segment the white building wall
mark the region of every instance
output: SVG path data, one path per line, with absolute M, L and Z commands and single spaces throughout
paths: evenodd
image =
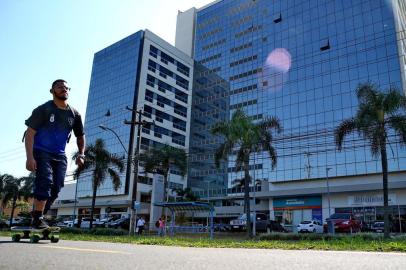
M 177 20 L 175 40 L 175 47 L 179 49 L 188 55 L 188 56 L 193 57 L 194 47 L 195 29 L 196 13 L 196 9 L 193 7 L 186 11 L 182 12 L 183 11 L 178 11 Z

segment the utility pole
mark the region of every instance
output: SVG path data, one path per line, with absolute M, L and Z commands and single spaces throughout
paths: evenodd
M 134 176 L 133 187 L 131 195 L 131 215 L 130 220 L 129 235 L 132 235 L 133 232 L 135 227 L 136 217 L 136 211 L 135 206 L 137 191 L 138 178 L 139 168 L 139 159 L 141 139 L 141 130 L 142 126 L 151 124 L 155 124 L 152 122 L 153 123 L 146 121 L 142 121 L 142 115 L 144 115 L 141 109 L 137 111 L 132 108 L 128 107 L 127 105 L 126 109 L 135 113 L 138 114 L 138 119 L 134 122 L 126 120 L 125 119 L 124 124 L 135 125 L 137 125 L 137 142 L 134 157 Z
M 330 218 L 331 214 L 331 212 L 330 208 L 331 210 L 330 201 L 330 194 L 329 179 L 328 174 L 329 170 L 331 170 L 330 166 L 329 168 L 328 166 L 326 169 L 326 176 L 327 188 L 328 204 L 328 213 Z
M 326 169 L 326 177 L 327 187 L 328 205 L 328 215 L 329 219 L 331 215 L 330 195 L 329 179 L 328 174 L 329 170 L 332 168 L 328 167 Z M 331 220 L 328 220 L 328 233 L 334 234 L 335 233 L 334 224 Z
M 305 154 L 307 157 L 307 164 L 305 165 L 305 169 L 307 173 L 307 178 L 310 179 L 312 166 L 310 164 L 310 155 L 312 155 L 308 152 L 305 152 Z

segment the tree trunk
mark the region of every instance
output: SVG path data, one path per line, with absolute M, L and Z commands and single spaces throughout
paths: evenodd
M 381 144 L 381 161 L 382 165 L 383 181 L 383 191 L 384 211 L 384 238 L 389 238 L 390 226 L 389 221 L 389 217 L 388 196 L 388 165 L 386 147 L 386 143 L 384 140 Z
M 249 188 L 250 188 L 249 184 L 250 180 L 249 169 L 249 154 L 244 157 L 244 185 L 245 183 L 244 190 L 244 203 L 245 207 L 246 213 L 247 222 L 246 220 L 247 236 L 250 238 L 252 238 L 251 218 L 250 215 L 250 203 Z
M 10 221 L 9 225 L 10 223 L 10 229 L 12 226 L 12 224 L 14 213 L 16 206 L 17 196 L 14 196 L 13 198 L 12 209 L 10 217 Z
M 91 210 L 90 223 L 89 228 L 92 229 L 94 213 L 95 203 L 96 199 L 97 187 L 93 186 L 93 190 L 92 201 Z

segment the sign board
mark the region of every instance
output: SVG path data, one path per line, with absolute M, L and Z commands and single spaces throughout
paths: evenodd
M 301 197 L 281 198 L 277 198 L 273 200 L 273 205 L 275 210 L 300 209 L 304 209 L 321 208 L 322 203 L 321 198 L 322 197 L 316 196 L 312 197 Z
M 348 205 L 351 206 L 383 206 L 383 194 L 360 194 L 362 195 L 348 196 Z M 396 205 L 396 194 L 388 194 L 388 204 L 391 205 Z

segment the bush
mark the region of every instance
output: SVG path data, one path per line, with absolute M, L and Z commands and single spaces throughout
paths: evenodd
M 323 235 L 315 234 L 307 234 L 287 233 L 272 233 L 270 234 L 266 234 L 260 235 L 260 240 L 280 240 L 284 241 L 289 240 L 293 241 L 306 240 L 321 240 L 323 239 Z
M 291 241 L 310 240 L 317 241 L 321 240 L 326 241 L 337 240 L 350 239 L 373 240 L 382 240 L 384 236 L 370 233 L 362 233 L 350 235 L 348 234 L 337 234 L 333 235 L 329 234 L 313 234 L 283 233 L 272 233 L 270 234 L 264 234 L 260 236 L 260 240 L 274 240 Z
M 68 227 L 63 227 L 65 228 L 61 228 L 61 232 L 65 233 L 80 234 L 98 235 L 111 236 L 115 236 L 128 235 L 128 231 L 123 230 L 119 229 L 103 228 L 94 228 L 90 230 L 88 229 L 84 229 Z

